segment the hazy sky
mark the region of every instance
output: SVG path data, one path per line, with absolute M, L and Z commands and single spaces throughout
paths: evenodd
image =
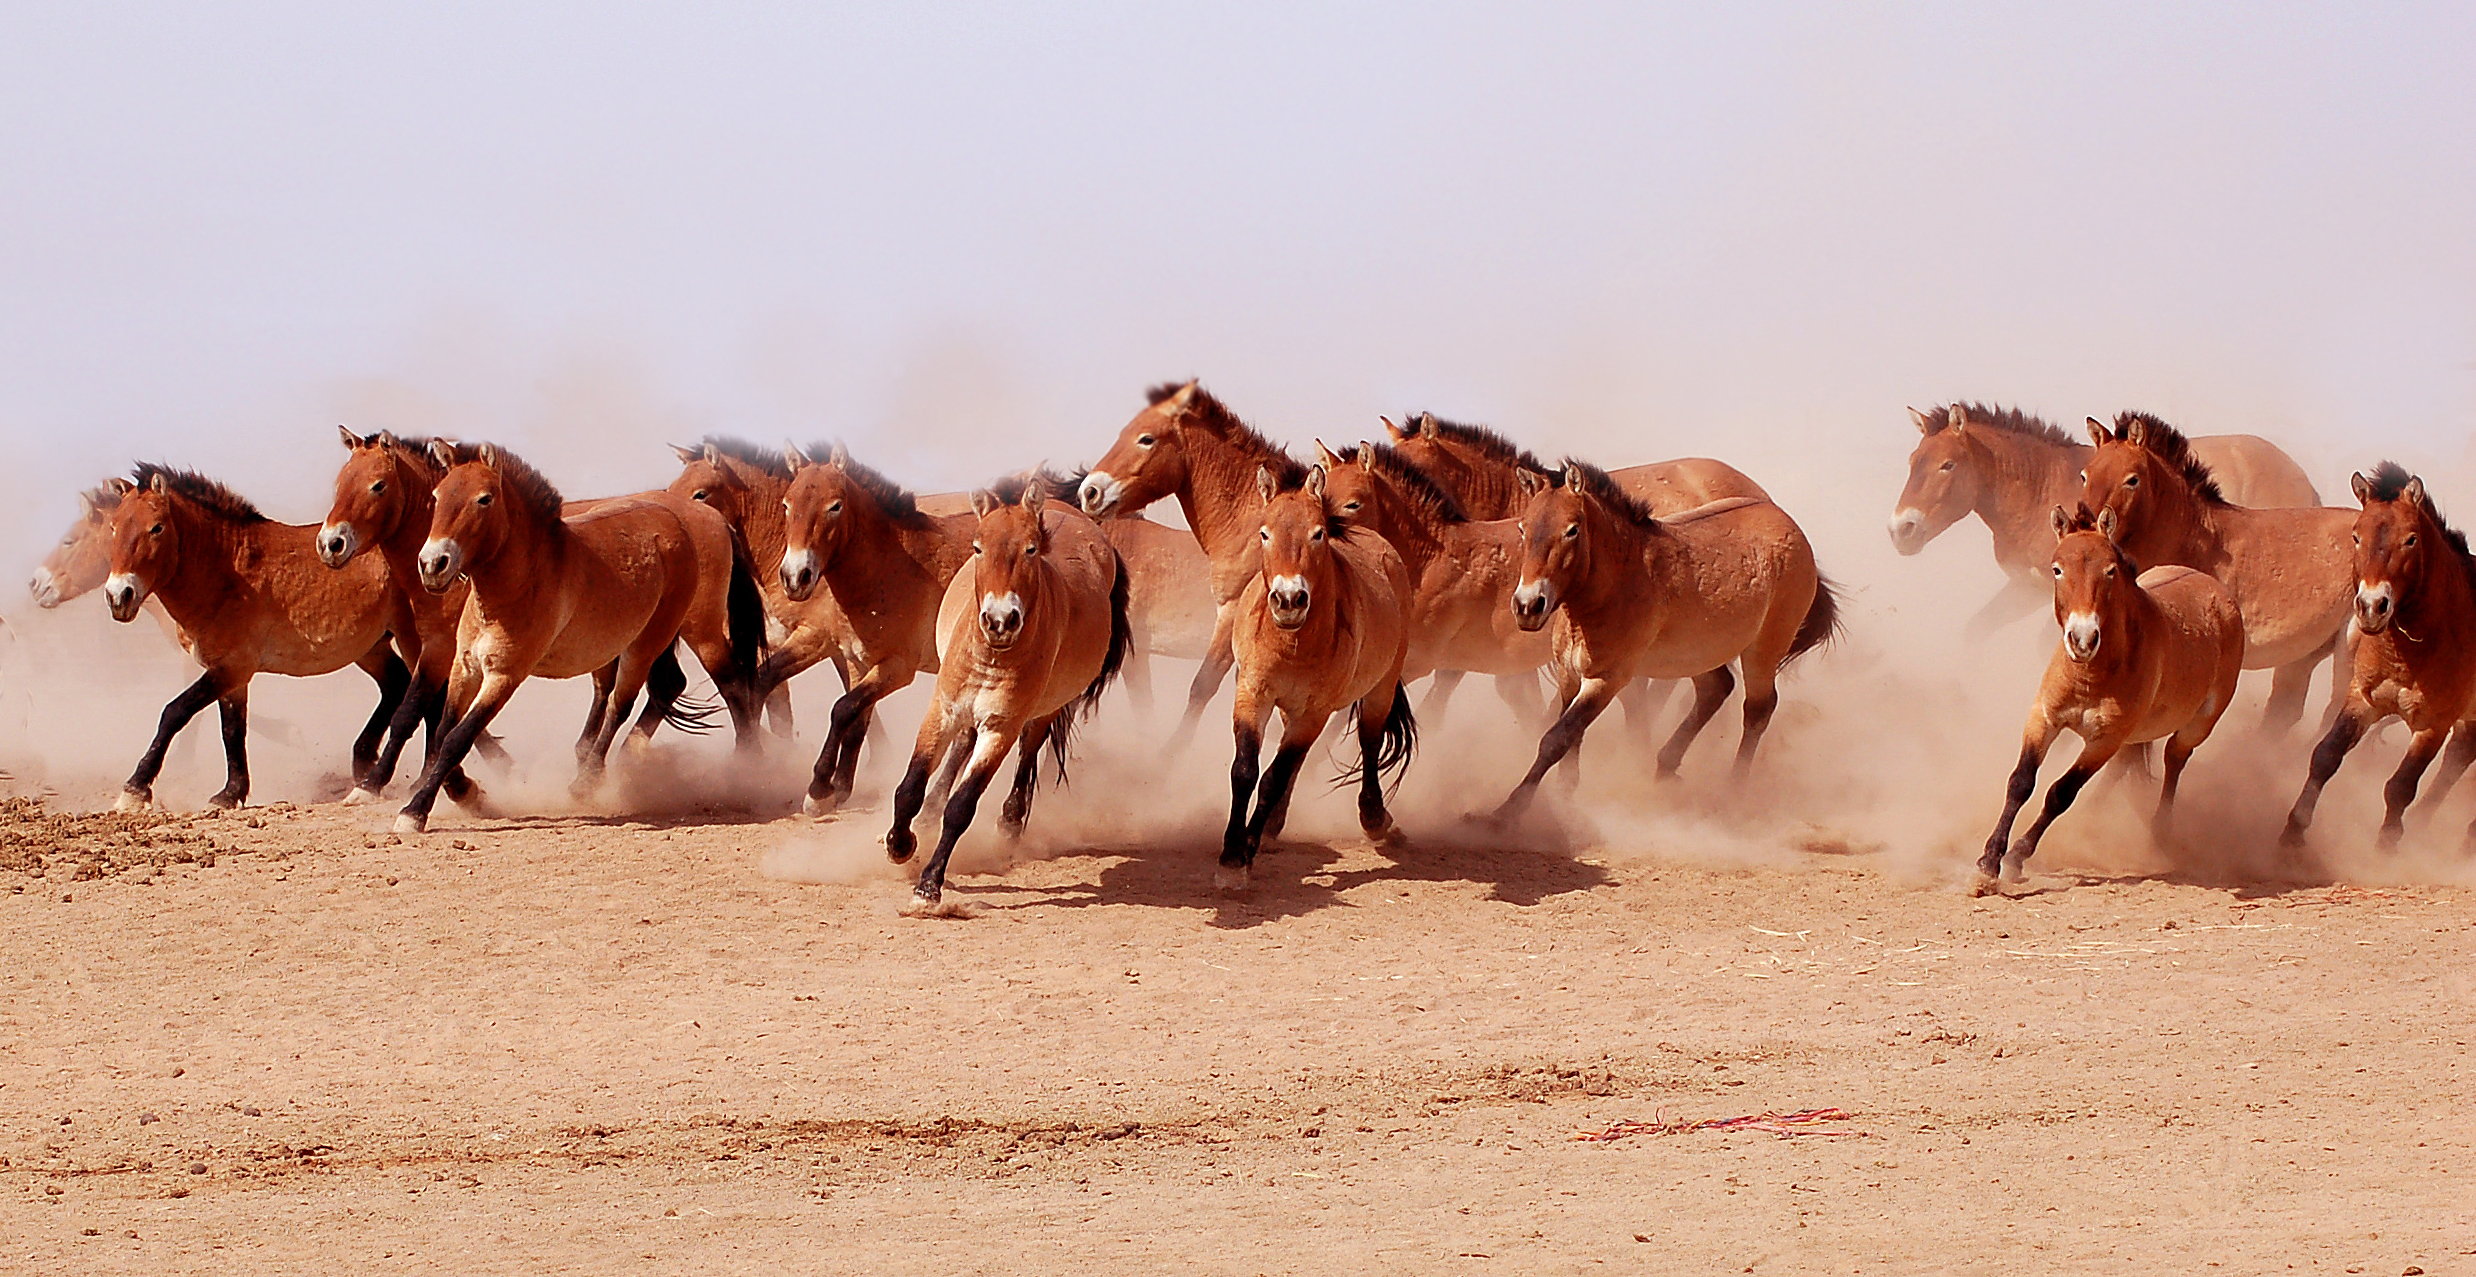
M 576 495 L 660 484 L 675 468 L 658 443 L 713 429 L 768 439 L 838 435 L 925 486 L 953 486 L 1035 460 L 1093 457 L 1154 380 L 1197 373 L 1277 437 L 1357 439 L 1380 411 L 1426 406 L 1619 463 L 1690 452 L 1727 456 L 1786 494 L 1854 483 L 1874 528 L 1911 439 L 1902 406 L 1958 396 L 2017 402 L 2065 420 L 2140 405 L 2203 431 L 2251 429 L 2297 441 L 2322 484 L 2381 453 L 2461 467 L 2476 418 L 2476 13 L 2464 5 L 2396 6 L 1857 6 L 499 5 L 113 5 L 15 0 L 0 11 L 0 424 L 19 460 L 0 474 L 1 529 L 28 559 L 69 515 L 67 491 L 148 454 L 225 474 L 283 518 L 316 519 L 336 460 L 333 422 L 495 436 L 533 454 Z

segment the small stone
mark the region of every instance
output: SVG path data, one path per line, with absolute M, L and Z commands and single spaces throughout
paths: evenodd
M 170 1071 L 168 1076 L 175 1078 L 182 1077 L 185 1073 L 185 1067 L 176 1066 Z
M 81 1235 L 90 1237 L 101 1236 L 100 1228 L 88 1227 L 81 1230 Z
M 260 1111 L 257 1107 L 249 1105 L 243 1105 L 240 1110 L 242 1115 L 248 1117 L 257 1117 L 261 1115 Z
M 202 1162 L 197 1162 L 190 1165 L 188 1169 L 188 1173 L 194 1176 L 208 1174 L 208 1168 L 206 1164 Z
M 138 1122 L 141 1126 L 150 1125 L 160 1120 L 159 1116 L 152 1112 L 144 1112 L 139 1115 Z

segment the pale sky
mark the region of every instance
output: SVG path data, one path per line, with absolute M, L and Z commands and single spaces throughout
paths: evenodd
M 2017 403 L 2064 421 L 2141 406 L 2204 433 L 2251 429 L 2294 444 L 2324 489 L 2381 455 L 2467 471 L 2476 406 L 2476 11 L 2462 5 L 1993 6 L 893 5 L 252 5 L 168 6 L 13 1 L 0 16 L 0 421 L 16 459 L 0 476 L 12 556 L 30 563 L 70 514 L 69 491 L 148 455 L 215 472 L 295 522 L 323 514 L 339 422 L 503 439 L 582 496 L 663 484 L 676 467 L 660 443 L 715 429 L 762 439 L 839 437 L 922 487 L 954 487 L 1035 461 L 1093 458 L 1155 380 L 1197 374 L 1277 438 L 1361 438 L 1377 413 L 1424 406 L 1615 464 L 1697 452 L 1728 457 L 1788 497 L 1851 489 L 1845 527 L 1819 515 L 1818 544 L 1878 534 L 1912 436 L 1903 406 L 1963 397 Z

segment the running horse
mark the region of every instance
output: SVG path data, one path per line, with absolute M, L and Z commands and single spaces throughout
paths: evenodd
M 2095 446 L 2088 459 L 2079 501 L 2101 516 L 2113 512 L 2114 537 L 2133 561 L 2150 566 L 2184 565 L 2215 576 L 2236 599 L 2246 630 L 2245 668 L 2274 670 L 2264 726 L 2281 732 L 2300 718 L 2314 665 L 2341 643 L 2347 628 L 2354 589 L 2354 563 L 2349 541 L 2358 513 L 2336 508 L 2249 508 L 2229 503 L 2186 436 L 2149 414 L 2126 411 L 2111 430 L 2093 417 L 2086 422 Z
M 1225 891 L 1244 890 L 1263 840 L 1280 832 L 1303 759 L 1335 712 L 1355 704 L 1360 753 L 1358 806 L 1361 829 L 1381 844 L 1400 837 L 1386 807 L 1388 773 L 1397 783 L 1416 746 L 1416 723 L 1400 677 L 1408 649 L 1412 583 L 1399 555 L 1382 537 L 1354 531 L 1331 510 L 1325 472 L 1309 469 L 1299 489 L 1281 492 L 1278 472 L 1268 465 L 1257 469 L 1259 569 L 1229 611 L 1236 680 L 1231 811 L 1216 872 L 1216 886 Z M 1264 730 L 1276 708 L 1282 715 L 1282 734 L 1271 764 L 1258 775 Z
M 2343 707 L 2312 755 L 2310 774 L 2290 813 L 2281 840 L 2289 848 L 2301 846 L 2322 789 L 2366 731 L 2393 716 L 2403 719 L 2413 737 L 2385 789 L 2386 813 L 2380 832 L 2381 845 L 2393 848 L 2403 832 L 2403 813 L 2415 798 L 2421 777 L 2454 728 L 2468 722 L 2476 694 L 2476 563 L 2462 534 L 2443 520 L 2419 478 L 2386 461 L 2370 475 L 2354 474 L 2351 487 L 2362 507 L 2353 524 L 2354 627 L 2357 634 Z M 2466 763 L 2456 758 L 2436 789 L 2446 789 Z
M 1827 642 L 1838 631 L 1837 590 L 1818 570 L 1810 545 L 1794 520 L 1769 502 L 1736 496 L 1663 518 L 1595 466 L 1570 459 L 1553 479 L 1525 472 L 1531 498 L 1521 517 L 1524 560 L 1509 606 L 1522 629 L 1549 627 L 1565 710 L 1542 737 L 1533 766 L 1492 818 L 1506 824 L 1525 810 L 1543 776 L 1573 748 L 1620 688 L 1638 678 L 1691 678 L 1696 694 L 1693 706 L 1658 756 L 1658 776 L 1674 776 L 1685 752 L 1734 687 L 1731 661 L 1744 672 L 1745 700 L 1736 774 L 1745 777 L 1777 703 L 1776 677 L 1793 659 Z
M 1909 557 L 1973 512 L 1991 532 L 1994 557 L 2008 581 L 1967 623 L 1967 632 L 1976 637 L 2035 611 L 2049 596 L 2048 572 L 2056 539 L 2049 511 L 2079 503 L 2091 448 L 2061 428 L 2019 410 L 1956 402 L 1927 411 L 1909 410 L 1922 437 L 1910 455 L 1908 476 L 1887 527 L 1896 552 Z M 2191 438 L 2190 451 L 2208 467 L 2228 501 L 2250 507 L 2317 507 L 2322 501 L 2301 468 L 2274 444 L 2249 434 Z
M 276 523 L 231 489 L 195 473 L 149 463 L 109 486 L 111 552 L 103 592 L 113 619 L 127 623 L 151 600 L 159 601 L 204 672 L 166 706 L 151 744 L 124 786 L 117 805 L 127 810 L 153 805 L 153 786 L 172 740 L 206 704 L 218 704 L 228 771 L 227 784 L 208 801 L 217 809 L 242 805 L 250 789 L 246 744 L 249 681 L 259 673 L 308 677 L 356 664 L 380 684 L 380 703 L 352 746 L 353 775 L 362 775 L 374 760 L 411 675 L 388 643 L 389 633 L 408 634 L 412 623 L 377 565 L 335 574 L 317 565 L 314 527 Z
M 1148 713 L 1152 704 L 1151 657 L 1202 660 L 1210 651 L 1218 608 L 1210 589 L 1211 563 L 1190 531 L 1162 525 L 1139 515 L 1123 514 L 1100 521 L 1101 529 L 1118 553 L 1128 573 L 1130 642 L 1121 676 L 1138 708 Z
M 1174 496 L 1210 564 L 1210 585 L 1216 608 L 1214 631 L 1190 690 L 1187 708 L 1168 751 L 1181 749 L 1233 662 L 1232 637 L 1237 600 L 1261 574 L 1262 548 L 1259 536 L 1264 502 L 1255 477 L 1268 468 L 1283 491 L 1305 482 L 1306 467 L 1279 449 L 1194 381 L 1154 386 L 1148 393 L 1148 405 L 1128 422 L 1111 448 L 1085 476 L 1078 493 L 1084 513 L 1096 518 L 1133 513 L 1158 500 Z
M 940 604 L 940 664 L 933 702 L 923 719 L 905 775 L 894 793 L 887 851 L 896 864 L 910 860 L 917 844 L 913 829 L 934 769 L 961 773 L 944 806 L 938 845 L 920 871 L 906 915 L 944 913 L 943 888 L 949 857 L 1007 751 L 1019 747 L 1020 759 L 1001 817 L 1008 837 L 1017 837 L 1028 819 L 1044 744 L 1063 781 L 1072 730 L 1088 715 L 1117 675 L 1129 646 L 1129 575 L 1101 528 L 1073 506 L 1052 499 L 1048 475 L 1034 474 L 1015 484 L 1011 498 L 995 490 L 972 495 L 977 526 L 970 565 L 954 574 Z
M 843 659 L 849 643 L 849 626 L 829 590 L 794 601 L 783 590 L 780 573 L 771 569 L 781 561 L 786 542 L 786 503 L 793 472 L 782 449 L 765 449 L 733 437 L 709 435 L 692 447 L 673 446 L 684 468 L 669 486 L 669 492 L 707 505 L 720 513 L 733 530 L 735 554 L 758 586 L 766 619 L 767 651 L 755 679 L 754 692 L 764 700 L 767 718 L 777 736 L 788 739 L 794 730 L 788 685 L 791 678 L 821 662 L 832 663 L 847 688 L 851 677 Z
M 2049 826 L 2071 805 L 2088 780 L 2125 746 L 2167 739 L 2162 787 L 2153 820 L 2153 837 L 2166 840 L 2180 778 L 2191 754 L 2210 734 L 2232 700 L 2246 642 L 2234 597 L 2214 577 L 2188 566 L 2163 566 L 2141 571 L 2111 538 L 2117 515 L 2080 506 L 2070 514 L 2058 505 L 2050 518 L 2058 541 L 2051 563 L 2054 614 L 2063 632 L 2024 727 L 2022 751 L 2007 785 L 2005 805 L 1979 861 L 1979 894 L 1991 889 L 1999 870 L 2016 882 Z M 2040 768 L 2055 739 L 2066 729 L 2081 737 L 2082 749 L 2070 768 L 2049 788 L 2042 812 L 2016 843 L 2009 840 L 2014 821 L 2035 788 Z
M 572 511 L 550 480 L 522 459 L 491 444 L 465 445 L 434 441 L 431 452 L 441 470 L 426 538 L 415 560 L 420 586 L 444 594 L 463 577 L 470 591 L 459 617 L 441 741 L 397 818 L 397 832 L 422 832 L 442 784 L 526 679 L 594 676 L 595 698 L 578 749 L 579 774 L 571 790 L 582 796 L 599 784 L 610 747 L 661 658 L 684 638 L 701 660 L 733 715 L 743 749 L 750 740 L 755 705 L 747 690 L 761 623 L 733 604 L 735 570 L 727 528 L 715 511 L 662 492 L 602 500 Z M 691 731 L 702 725 L 679 705 L 685 678 L 654 683 L 640 739 L 660 720 Z
M 860 750 L 877 701 L 909 684 L 918 673 L 939 671 L 936 618 L 949 582 L 970 556 L 978 518 L 974 514 L 932 515 L 920 510 L 917 497 L 876 471 L 856 462 L 839 442 L 821 463 L 794 445 L 786 448 L 785 461 L 793 474 L 785 498 L 785 541 L 778 572 L 785 597 L 797 603 L 827 591 L 848 623 L 841 659 L 847 689 L 836 703 L 802 808 L 810 815 L 825 815 L 847 800 L 853 789 Z
M 78 513 L 67 531 L 37 567 L 29 579 L 29 593 L 38 607 L 49 611 L 101 587 L 109 573 L 113 541 L 110 516 L 121 500 L 120 488 L 109 482 L 77 493 Z M 169 639 L 187 655 L 193 643 L 167 615 L 160 600 L 149 596 L 142 609 L 154 617 Z M 259 726 L 263 729 L 267 720 L 261 718 Z

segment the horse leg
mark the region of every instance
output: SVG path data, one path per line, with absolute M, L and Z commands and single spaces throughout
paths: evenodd
M 1433 673 L 1429 690 L 1416 709 L 1416 716 L 1424 721 L 1438 721 L 1453 693 L 1465 676 L 1465 671 L 1440 669 Z M 1505 686 L 1501 677 L 1498 682 L 1500 696 Z M 1512 701 L 1507 697 L 1508 705 Z
M 2312 756 L 2308 778 L 2291 811 L 2280 839 L 2281 846 L 2290 849 L 2302 847 L 2322 789 L 2372 724 L 2373 712 L 2368 704 L 2351 693 L 2348 706 L 2317 746 Z
M 666 694 L 674 698 L 686 680 L 676 663 L 672 642 L 666 641 L 648 648 L 624 651 L 611 667 L 614 672 L 609 708 L 589 755 L 580 758 L 579 774 L 571 786 L 571 794 L 581 798 L 593 792 L 603 779 L 608 752 L 624 728 L 638 692 L 646 690 L 667 661 L 675 686 L 666 679 L 663 686 L 652 689 L 656 699 Z
M 1746 675 L 1742 735 L 1734 769 L 1734 779 L 1741 784 L 1750 773 L 1755 754 L 1778 704 L 1776 673 L 1756 662 Z
M 2274 734 L 2284 734 L 2300 720 L 2314 669 L 2330 653 L 2331 645 L 2325 644 L 2306 657 L 2274 669 L 2269 700 L 2263 718 L 2263 729 Z
M 1066 711 L 1062 710 L 1027 726 L 1021 734 L 1020 756 L 1012 788 L 1002 810 L 1002 824 L 1009 840 L 1019 839 L 1028 819 L 1037 783 L 1039 751 L 1050 739 Z
M 209 807 L 219 809 L 237 808 L 246 800 L 250 785 L 246 746 L 247 705 L 248 683 L 244 679 L 224 692 L 218 701 L 223 743 L 227 761 L 228 777 L 226 785 L 209 799 Z
M 1982 880 L 1991 884 L 2000 870 L 2003 856 L 2008 847 L 2017 814 L 2034 792 L 2040 767 L 2059 730 L 2041 713 L 2033 716 L 2025 733 L 2021 754 L 2007 784 L 2005 805 L 1980 858 L 1978 868 Z
M 790 690 L 786 682 L 774 686 L 764 694 L 763 709 L 766 722 L 772 733 L 779 741 L 788 742 L 794 738 L 794 721 Z
M 2172 811 L 2183 771 L 2190 757 L 2201 741 L 2197 738 L 2188 740 L 2180 733 L 2168 740 L 2165 747 L 2159 801 L 2152 820 L 2152 840 L 2163 846 L 2170 842 Z
M 1254 847 L 1249 838 L 1249 813 L 1259 777 L 1264 729 L 1271 713 L 1271 704 L 1260 703 L 1243 681 L 1239 689 L 1233 724 L 1235 748 L 1230 774 L 1231 806 L 1215 877 L 1217 888 L 1224 891 L 1244 890 L 1248 883 Z
M 2385 850 L 2394 850 L 2403 832 L 2403 813 L 2414 799 L 2423 773 L 2440 751 L 2450 731 L 2446 726 L 2416 733 L 2393 775 L 2385 786 L 2386 813 L 2379 837 L 2379 845 Z
M 1688 714 L 1658 755 L 1656 778 L 1669 779 L 1675 776 L 1687 750 L 1733 689 L 1737 680 L 1727 665 L 1723 665 L 1693 678 L 1695 700 Z
M 143 809 L 153 803 L 151 786 L 161 771 L 165 754 L 172 740 L 202 708 L 220 698 L 219 676 L 210 669 L 167 704 L 160 717 L 157 733 L 128 780 L 116 804 L 117 809 L 130 810 Z
M 869 669 L 836 702 L 830 715 L 828 731 L 803 806 L 807 815 L 821 815 L 832 811 L 850 796 L 854 783 L 860 746 L 867 733 L 875 702 L 910 680 L 911 671 L 905 666 L 897 679 L 889 666 L 880 664 Z
M 1492 815 L 1492 822 L 1499 825 L 1508 824 L 1526 809 L 1546 772 L 1575 749 L 1590 724 L 1605 710 L 1617 692 L 1618 682 L 1606 679 L 1584 679 L 1563 712 L 1542 736 L 1533 765 L 1523 779 Z
M 606 666 L 593 672 L 591 676 L 592 694 L 585 722 L 575 747 L 576 756 L 580 767 L 584 765 L 589 751 L 594 748 L 609 709 L 610 692 L 615 682 L 618 663 L 615 659 Z
M 401 712 L 412 680 L 411 670 L 384 639 L 356 663 L 378 683 L 380 699 L 352 747 L 351 775 L 357 782 L 373 774 L 382 756 L 386 759 L 390 778 L 394 763 L 415 724 Z M 380 788 L 388 777 L 380 777 Z
M 2476 763 L 2476 721 L 2463 721 L 2455 726 L 2440 760 L 2440 769 L 2434 776 L 2432 785 L 2426 789 L 2417 806 L 2427 810 L 2439 806 L 2449 790 L 2455 786 L 2472 763 Z
M 396 833 L 423 833 L 439 792 L 509 697 L 519 680 L 502 674 L 492 673 L 478 675 L 478 689 L 469 698 L 455 694 L 462 689 L 451 689 L 449 703 L 451 724 L 394 824 Z M 454 708 L 460 700 L 466 707 L 461 710 Z
M 1251 874 L 1251 866 L 1265 839 L 1278 832 L 1272 824 L 1277 813 L 1285 819 L 1298 771 L 1330 717 L 1295 723 L 1290 721 L 1285 712 L 1283 736 L 1270 765 L 1265 768 L 1256 797 L 1255 813 L 1245 832 L 1243 862 L 1238 868 Z
M 1379 845 L 1390 845 L 1400 840 L 1401 832 L 1387 811 L 1380 761 L 1387 735 L 1387 728 L 1397 703 L 1406 697 L 1406 690 L 1396 682 L 1388 687 L 1380 687 L 1361 700 L 1358 706 L 1358 733 L 1361 757 L 1361 772 L 1358 805 L 1362 832 Z
M 1173 759 L 1181 755 L 1199 724 L 1204 711 L 1235 662 L 1233 645 L 1234 607 L 1223 606 L 1217 615 L 1214 631 L 1201 665 L 1191 685 L 1186 710 L 1164 751 L 1164 758 Z
M 630 743 L 632 747 L 648 747 L 654 734 L 687 690 L 688 678 L 678 660 L 675 648 L 666 647 L 649 666 L 646 683 L 647 703 L 634 728 Z M 617 713 L 613 721 L 624 721 L 627 710 L 623 707 Z
M 1652 730 L 1657 717 L 1671 698 L 1679 680 L 1632 680 L 1618 695 L 1624 707 L 1627 733 L 1639 744 L 1647 747 L 1652 737 Z
M 944 881 L 952 851 L 976 814 L 977 806 L 992 777 L 1020 736 L 1022 726 L 999 724 L 980 732 L 974 743 L 968 765 L 944 807 L 939 844 L 917 879 L 912 900 L 901 911 L 908 916 L 922 916 L 940 912 Z
M 940 699 L 922 723 L 904 775 L 892 796 L 892 823 L 885 839 L 889 860 L 898 864 L 908 861 L 916 850 L 917 840 L 912 827 L 924 801 L 931 773 L 956 744 L 968 750 L 976 731 Z
M 1129 644 L 1121 664 L 1120 681 L 1128 687 L 1129 693 L 1138 712 L 1148 718 L 1153 706 L 1153 690 L 1151 676 L 1151 655 L 1141 641 Z
M 2016 882 L 2024 878 L 2024 863 L 2035 851 L 2046 830 L 2072 803 L 2089 778 L 2106 763 L 2121 745 L 2121 740 L 2103 740 L 2086 742 L 2072 766 L 2049 788 L 2044 806 L 2038 818 L 2013 846 L 2006 862 L 2007 875 Z

